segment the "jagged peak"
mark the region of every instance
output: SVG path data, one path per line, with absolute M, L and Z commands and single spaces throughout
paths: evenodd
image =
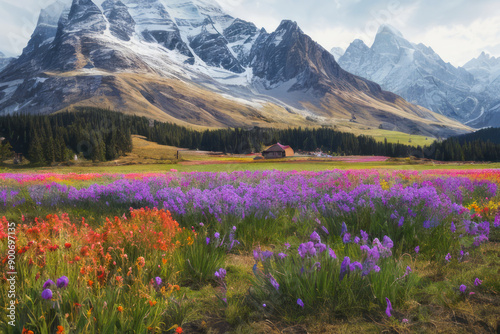
M 73 31 L 103 31 L 106 27 L 106 22 L 104 15 L 99 7 L 91 0 L 73 0 L 72 5 L 67 18 L 67 21 L 63 23 L 65 31 L 67 29 Z
M 402 34 L 399 30 L 392 26 L 388 24 L 382 24 L 379 28 L 377 32 L 377 35 L 382 34 L 388 34 L 400 37 L 400 38 L 404 38 Z
M 296 21 L 288 20 L 282 20 L 280 24 L 276 30 L 277 32 L 280 31 L 301 31 Z
M 368 47 L 364 42 L 364 41 L 360 39 L 356 39 L 349 45 L 352 46 L 360 47 L 364 47 L 368 48 Z

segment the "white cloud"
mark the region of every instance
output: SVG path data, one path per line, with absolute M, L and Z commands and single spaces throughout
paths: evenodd
M 486 51 L 491 54 L 496 56 L 500 55 L 500 20 L 500 16 L 484 19 L 478 19 L 468 25 L 437 26 L 430 29 L 415 37 L 419 41 L 430 46 L 445 60 L 451 60 L 453 64 L 462 66 L 470 59 L 478 56 L 482 51 Z

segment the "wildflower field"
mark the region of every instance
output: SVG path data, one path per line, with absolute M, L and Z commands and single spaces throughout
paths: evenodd
M 418 332 L 488 333 L 498 331 L 500 315 L 500 170 L 430 170 L 426 171 L 336 170 L 315 172 L 247 171 L 227 173 L 170 171 L 161 173 L 111 174 L 0 173 L 0 333 L 236 333 Z

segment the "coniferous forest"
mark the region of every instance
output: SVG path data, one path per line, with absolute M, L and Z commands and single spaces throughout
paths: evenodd
M 488 129 L 434 143 L 425 147 L 415 147 L 399 143 L 377 142 L 373 137 L 341 132 L 330 128 L 307 129 L 297 128 L 289 129 L 255 128 L 246 129 L 238 128 L 198 131 L 174 124 L 153 121 L 145 117 L 132 116 L 107 110 L 91 108 L 81 108 L 75 112 L 66 112 L 50 115 L 12 115 L 0 117 L 0 133 L 12 146 L 14 151 L 25 155 L 33 164 L 47 164 L 69 160 L 76 154 L 93 161 L 106 161 L 113 160 L 132 150 L 132 134 L 145 136 L 149 140 L 160 144 L 192 149 L 237 153 L 259 152 L 266 146 L 278 142 L 292 146 L 293 150 L 313 151 L 319 148 L 323 151 L 341 155 L 380 155 L 392 157 L 403 157 L 414 156 L 445 161 L 500 161 L 500 129 Z

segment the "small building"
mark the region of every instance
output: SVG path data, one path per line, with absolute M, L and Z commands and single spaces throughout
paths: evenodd
M 281 158 L 294 156 L 294 152 L 292 148 L 290 146 L 286 145 L 282 145 L 278 143 L 271 146 L 262 152 L 262 156 L 267 159 L 272 158 Z

